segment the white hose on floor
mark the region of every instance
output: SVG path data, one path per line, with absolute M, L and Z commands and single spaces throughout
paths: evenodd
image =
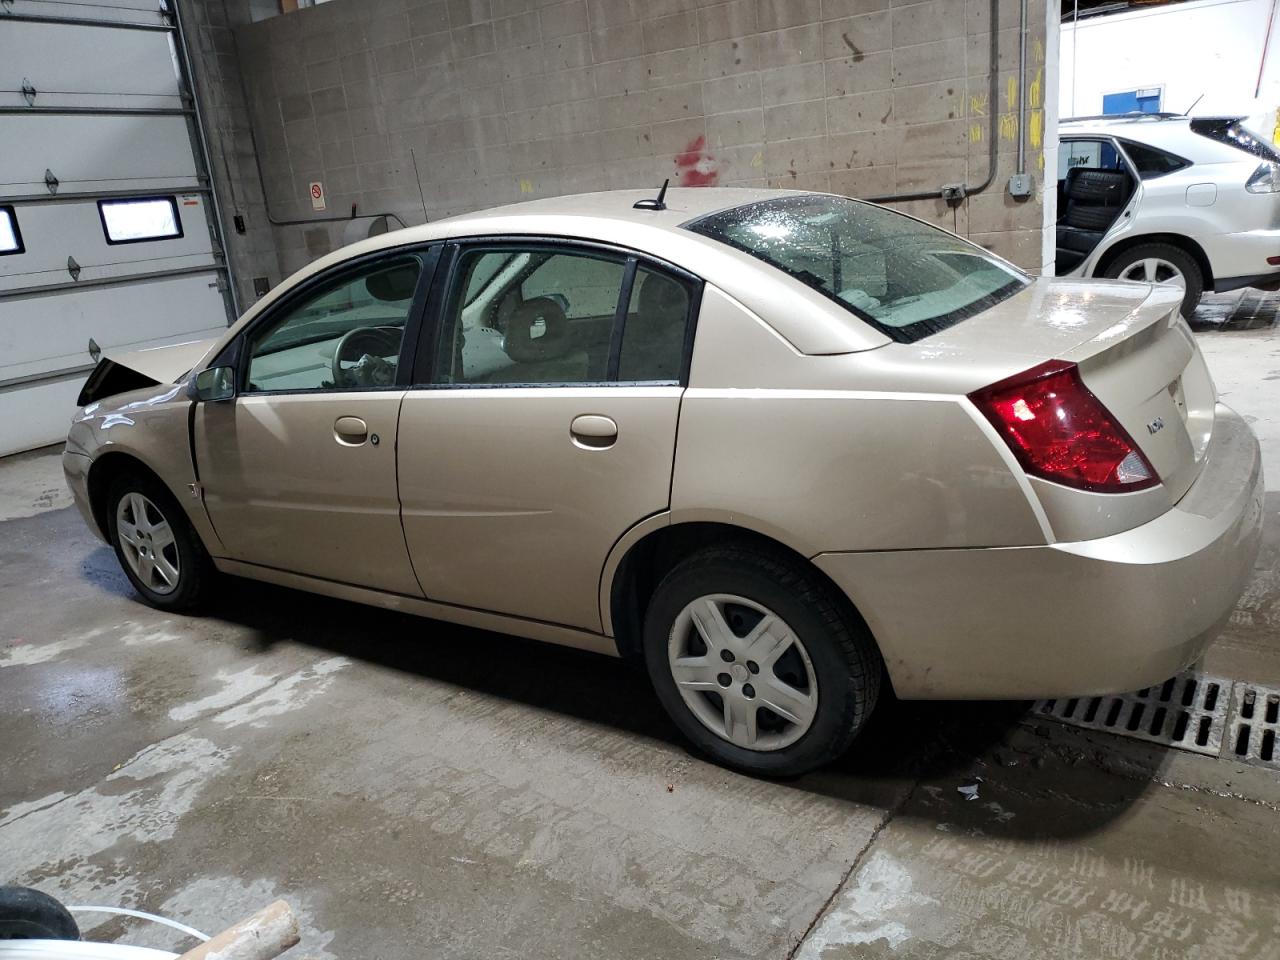
M 210 937 L 191 927 L 176 921 L 163 917 L 145 912 L 126 908 L 100 906 L 66 906 L 69 912 L 104 913 L 129 916 L 146 920 L 168 926 L 198 939 L 203 942 L 208 941 Z

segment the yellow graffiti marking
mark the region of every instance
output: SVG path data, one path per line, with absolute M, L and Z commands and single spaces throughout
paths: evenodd
M 1033 108 L 1038 108 L 1042 106 L 1043 80 L 1043 68 L 1037 69 L 1035 77 L 1030 85 L 1027 93 L 1028 101 L 1028 105 Z
M 1038 165 L 1040 170 L 1043 171 L 1045 168 L 1045 157 L 1043 153 L 1041 153 L 1038 158 Z
M 763 166 L 763 158 L 761 152 L 757 152 L 752 158 L 749 165 L 754 168 L 759 168 Z
M 1011 76 L 1008 80 L 1006 90 L 1006 102 L 1007 108 L 1011 110 L 1016 107 L 1018 100 L 1018 90 L 1016 78 Z
M 1273 130 L 1273 142 L 1280 143 L 1280 108 L 1277 108 L 1275 124 Z
M 1028 133 L 1030 144 L 1033 148 L 1038 148 L 1042 146 L 1043 140 L 1043 129 L 1044 123 L 1043 112 L 1040 110 L 1033 110 L 1030 115 L 1029 128 Z
M 974 116 L 986 116 L 988 107 L 988 97 L 984 95 L 970 97 L 970 113 Z
M 1033 48 L 1035 61 L 1039 63 L 1043 63 L 1045 59 L 1045 50 L 1043 42 L 1037 39 L 1034 43 Z
M 1014 113 L 1002 113 L 999 118 L 999 135 L 1001 139 L 1011 141 L 1016 141 L 1018 133 L 1018 116 Z
M 533 183 L 529 180 L 522 177 L 519 181 L 519 189 L 521 194 L 532 194 L 534 191 Z
M 972 143 L 977 143 L 982 141 L 983 137 L 983 131 L 981 125 L 976 123 L 972 123 L 969 128 L 969 141 Z

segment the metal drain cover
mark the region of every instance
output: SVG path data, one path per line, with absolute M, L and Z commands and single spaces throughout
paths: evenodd
M 1232 691 L 1232 709 L 1228 733 L 1222 754 L 1224 757 L 1280 770 L 1280 706 L 1280 689 L 1250 684 L 1237 680 Z
M 1132 693 L 1089 698 L 1046 699 L 1036 702 L 1033 712 L 1076 726 L 1108 732 L 1216 757 L 1223 751 L 1233 681 L 1211 676 L 1183 673 L 1156 686 Z M 1256 723 L 1248 735 L 1261 743 L 1263 735 Z M 1280 725 L 1271 727 L 1273 745 Z

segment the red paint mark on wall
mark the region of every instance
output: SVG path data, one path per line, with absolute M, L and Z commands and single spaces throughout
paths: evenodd
M 677 182 L 679 186 L 690 187 L 703 187 L 716 185 L 718 181 L 718 164 L 706 147 L 705 136 L 699 135 L 688 143 L 684 149 L 673 158 L 677 171 Z

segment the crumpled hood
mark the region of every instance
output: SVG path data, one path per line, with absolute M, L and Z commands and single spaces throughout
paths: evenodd
M 102 356 L 121 366 L 128 368 L 159 383 L 175 383 L 196 365 L 216 342 L 218 338 L 210 338 L 133 351 L 103 350 Z

